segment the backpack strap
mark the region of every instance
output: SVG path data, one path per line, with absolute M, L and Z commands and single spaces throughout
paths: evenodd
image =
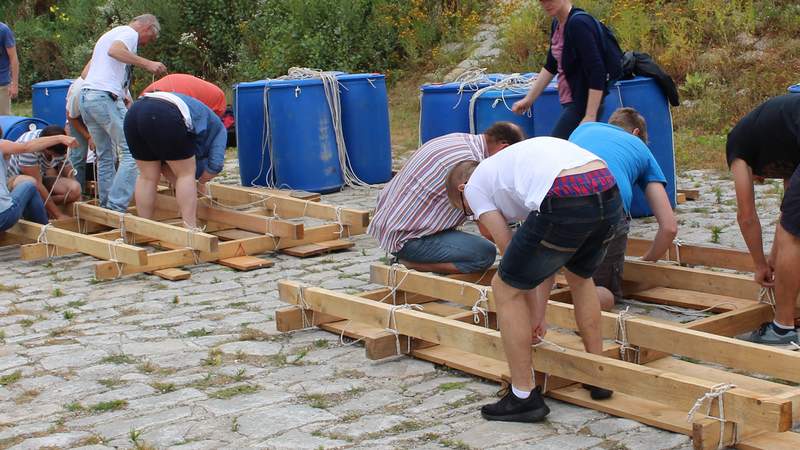
M 597 32 L 598 38 L 602 52 L 605 53 L 606 51 L 605 35 L 601 27 L 600 22 L 596 18 L 585 11 L 581 10 L 577 10 L 568 18 L 567 22 L 573 17 L 583 15 L 590 17 L 594 23 Z M 567 29 L 567 25 L 565 24 L 564 31 L 566 35 Z

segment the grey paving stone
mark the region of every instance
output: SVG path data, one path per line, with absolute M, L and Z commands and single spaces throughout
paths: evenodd
M 369 412 L 388 405 L 397 403 L 408 400 L 404 397 L 399 395 L 394 391 L 386 389 L 374 389 L 367 391 L 355 398 L 331 408 L 331 412 L 338 414 L 343 414 L 349 412 Z
M 346 448 L 350 446 L 349 441 L 338 440 L 315 436 L 298 430 L 293 430 L 257 444 L 256 447 L 273 450 L 304 450 L 335 449 Z
M 220 441 L 212 440 L 201 440 L 203 441 L 189 442 L 184 444 L 178 445 L 174 445 L 167 448 L 170 450 L 213 450 L 218 449 L 225 448 L 225 443 Z
M 94 428 L 96 432 L 106 438 L 114 438 L 128 434 L 131 429 L 140 430 L 155 426 L 159 426 L 163 427 L 166 423 L 186 418 L 192 416 L 192 409 L 189 407 L 179 407 L 163 411 L 141 416 L 126 420 L 116 420 L 112 422 L 98 425 Z
M 87 397 L 86 397 L 81 401 L 87 405 L 93 405 L 98 403 L 107 402 L 115 400 L 126 400 L 134 398 L 147 396 L 156 392 L 153 388 L 145 384 L 137 383 L 131 385 Z
M 623 432 L 632 430 L 644 426 L 640 423 L 632 420 L 619 418 L 610 418 L 594 421 L 588 425 L 589 432 L 594 436 L 601 437 L 605 437 Z
M 103 350 L 93 349 L 81 349 L 79 350 L 65 353 L 46 357 L 42 359 L 39 363 L 45 370 L 54 370 L 67 368 L 80 367 L 93 364 L 99 361 L 109 354 Z
M 215 416 L 221 416 L 240 413 L 244 411 L 251 410 L 278 403 L 287 400 L 293 396 L 283 391 L 277 390 L 264 390 L 248 395 L 242 395 L 227 399 L 214 399 L 214 398 L 199 402 L 196 404 Z
M 277 342 L 261 341 L 240 341 L 236 342 L 231 342 L 220 346 L 219 348 L 223 353 L 232 355 L 240 352 L 246 355 L 265 356 L 275 355 L 281 352 L 283 345 Z
M 43 432 L 48 430 L 53 424 L 52 422 L 32 422 L 34 423 L 21 424 L 6 428 L 0 430 L 0 441 L 13 439 L 21 436 Z
M 239 433 L 251 438 L 264 438 L 295 428 L 312 423 L 336 420 L 336 416 L 324 410 L 300 405 L 289 405 L 281 407 L 269 407 L 265 409 L 254 411 L 242 415 L 238 417 Z
M 122 350 L 124 354 L 134 356 L 144 356 L 151 357 L 154 355 L 161 355 L 173 353 L 179 353 L 183 351 L 191 349 L 190 345 L 184 341 L 179 339 L 165 339 L 155 342 L 143 342 L 127 343 L 122 346 Z
M 90 434 L 85 432 L 70 432 L 68 433 L 56 433 L 47 436 L 27 439 L 19 444 L 13 446 L 8 450 L 38 450 L 44 447 L 68 447 L 90 436 Z
M 177 405 L 188 403 L 192 401 L 207 398 L 206 394 L 194 388 L 186 388 L 172 392 L 128 401 L 128 408 L 134 410 L 156 410 Z
M 627 432 L 618 435 L 608 436 L 610 440 L 616 441 L 624 445 L 630 450 L 655 450 L 670 449 L 689 443 L 689 437 L 679 434 L 660 430 L 653 428 L 644 428 L 638 430 Z
M 552 428 L 546 423 L 533 424 L 504 422 L 490 422 L 482 420 L 475 425 L 471 425 L 467 430 L 452 436 L 452 440 L 461 442 L 473 448 L 486 448 L 523 441 L 527 438 L 534 436 L 542 438 L 553 434 Z
M 408 412 L 412 414 L 417 414 L 426 412 L 447 406 L 454 403 L 466 399 L 475 393 L 464 389 L 455 389 L 429 396 L 419 405 L 409 408 Z
M 538 439 L 527 442 L 521 445 L 515 445 L 514 448 L 528 450 L 581 450 L 590 448 L 603 442 L 603 440 L 598 438 L 592 437 L 566 434 L 552 437 L 542 440 Z
M 358 439 L 374 433 L 378 434 L 391 429 L 411 420 L 407 417 L 398 415 L 371 415 L 364 416 L 352 423 L 337 425 L 328 430 L 328 434 L 346 436 L 353 439 Z

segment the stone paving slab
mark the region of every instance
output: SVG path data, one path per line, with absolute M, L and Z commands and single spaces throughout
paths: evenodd
M 142 447 L 179 449 L 260 448 L 285 449 L 345 448 L 350 449 L 443 448 L 618 449 L 682 449 L 691 447 L 687 437 L 548 399 L 552 414 L 542 424 L 489 424 L 480 417 L 479 406 L 495 398 L 497 385 L 408 357 L 369 362 L 361 344 L 341 346 L 338 336 L 315 329 L 282 334 L 275 330 L 274 310 L 283 306 L 276 293 L 277 280 L 292 278 L 350 293 L 377 287 L 368 283 L 369 265 L 386 256 L 369 236 L 356 236 L 354 250 L 304 259 L 270 254 L 274 267 L 240 273 L 212 263 L 190 267 L 192 279 L 172 283 L 145 274 L 100 283 L 93 279 L 93 258 L 78 255 L 37 262 L 19 261 L 17 247 L 0 248 L 0 374 L 13 380 L 0 387 L 0 448 L 37 448 L 45 446 L 97 449 Z M 713 237 L 723 245 L 744 248 L 735 220 L 731 181 L 722 173 L 690 171 L 680 178 L 681 187 L 701 189 L 701 200 L 677 206 L 682 240 L 708 245 Z M 779 189 L 770 183 L 757 189 L 768 244 L 772 239 L 769 225 L 777 215 Z M 325 196 L 324 201 L 364 209 L 373 208 L 377 190 L 349 190 Z M 651 238 L 657 227 L 652 219 L 635 219 L 631 234 Z M 235 176 L 235 165 L 228 165 L 229 177 Z

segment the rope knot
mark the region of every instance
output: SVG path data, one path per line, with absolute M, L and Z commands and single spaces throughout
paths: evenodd
M 396 355 L 402 354 L 400 342 L 400 334 L 397 327 L 395 312 L 399 310 L 413 310 L 424 311 L 424 306 L 417 304 L 403 304 L 401 305 L 393 305 L 389 307 L 389 314 L 386 328 L 384 330 L 389 333 L 393 334 L 395 336 L 396 350 Z M 407 348 L 410 348 L 411 344 L 411 340 L 410 336 L 406 336 L 407 340 Z
M 473 316 L 473 320 L 475 324 L 480 324 L 480 315 L 483 315 L 485 323 L 485 327 L 489 329 L 489 315 L 488 290 L 487 286 L 482 288 L 478 289 L 479 297 L 473 305 L 471 309 Z M 483 307 L 479 306 L 479 305 L 483 304 Z
M 722 448 L 726 445 L 723 444 L 725 433 L 725 428 L 727 421 L 724 412 L 724 394 L 737 386 L 730 383 L 721 383 L 712 386 L 710 390 L 697 399 L 687 415 L 687 422 L 692 422 L 696 413 L 702 406 L 705 401 L 708 400 L 708 407 L 705 415 L 720 422 L 720 435 L 718 448 Z M 715 416 L 711 415 L 714 400 L 717 400 L 719 415 Z M 738 428 L 734 422 L 734 440 L 731 444 L 735 444 L 738 440 Z
M 631 345 L 628 340 L 626 324 L 627 320 L 635 316 L 629 312 L 629 305 L 626 309 L 620 312 L 617 317 L 617 331 L 615 341 L 619 346 L 620 356 L 621 360 L 628 362 L 640 363 L 640 349 L 636 346 Z

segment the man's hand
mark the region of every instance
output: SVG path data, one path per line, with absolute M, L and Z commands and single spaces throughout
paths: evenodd
M 162 63 L 157 61 L 150 61 L 146 66 L 146 70 L 154 75 L 159 76 L 166 74 L 167 70 L 166 66 Z
M 580 123 L 581 124 L 592 122 L 597 122 L 597 118 L 596 115 L 588 115 L 588 114 L 584 116 Z
M 520 115 L 524 113 L 530 109 L 534 101 L 526 95 L 524 98 L 516 102 L 512 106 L 512 111 L 517 114 Z
M 218 174 L 214 174 L 207 172 L 209 171 L 204 171 L 198 180 L 199 184 L 204 184 L 212 180 Z
M 74 148 L 78 146 L 78 142 L 77 141 L 74 137 L 66 135 L 60 135 L 61 141 L 61 143 L 69 148 Z
M 88 149 L 93 150 L 93 151 L 96 150 L 96 146 L 93 139 L 90 134 L 87 140 L 87 145 Z
M 540 343 L 542 338 L 546 335 L 548 327 L 546 322 L 543 317 L 542 320 L 537 324 L 536 324 L 532 330 L 532 344 L 536 344 Z
M 757 266 L 754 274 L 754 278 L 755 282 L 759 283 L 763 287 L 774 287 L 774 277 L 773 268 L 767 264 L 768 265 Z
M 18 83 L 14 82 L 11 82 L 8 89 L 10 98 L 13 99 L 17 98 L 18 94 Z

